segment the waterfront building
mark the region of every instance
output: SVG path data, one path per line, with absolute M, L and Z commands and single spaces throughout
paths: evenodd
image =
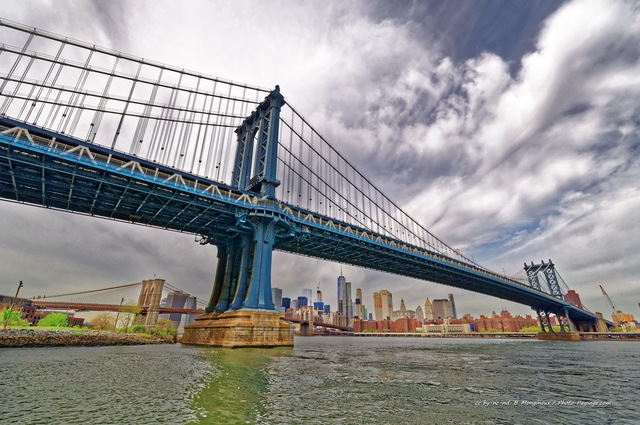
M 276 307 L 282 306 L 282 289 L 273 287 L 272 290 L 272 296 L 273 302 Z
M 425 303 L 424 314 L 424 320 L 427 321 L 433 321 L 435 320 L 435 316 L 434 316 L 432 303 L 430 302 L 428 298 L 427 299 Z
M 635 329 L 635 317 L 631 314 L 626 314 L 621 311 L 618 311 L 612 314 L 612 318 L 614 323 L 614 327 L 622 327 L 625 331 Z
M 348 322 L 347 317 L 342 314 L 338 314 L 340 313 L 336 314 L 335 314 L 333 318 L 333 324 L 339 326 L 347 327 L 348 326 Z
M 522 329 L 534 326 L 540 326 L 538 320 L 531 317 L 531 315 L 526 315 L 525 317 L 517 316 L 513 317 L 507 310 L 503 310 L 499 316 L 494 311 L 491 318 L 484 315 L 481 315 L 479 319 L 471 320 L 462 320 L 474 325 L 474 331 L 486 331 L 493 330 L 503 332 L 518 332 Z M 555 316 L 552 316 L 552 325 L 557 325 L 557 321 L 555 321 Z
M 424 324 L 422 328 L 423 332 L 428 333 L 468 333 L 472 332 L 470 324 L 466 323 L 459 323 L 453 324 L 449 318 L 445 318 L 442 324 Z
M 286 309 L 291 308 L 291 299 L 287 297 L 283 297 L 282 299 L 281 297 L 281 306 L 285 308 Z
M 405 305 L 404 300 L 405 299 L 401 298 L 401 305 L 399 310 L 393 311 L 393 320 L 401 319 L 406 318 L 415 318 L 416 314 L 416 312 L 412 310 L 407 309 Z

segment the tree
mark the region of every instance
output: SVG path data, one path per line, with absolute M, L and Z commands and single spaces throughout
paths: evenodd
M 140 316 L 141 309 L 134 300 L 120 306 L 120 312 L 118 313 L 119 321 L 120 326 L 125 329 L 125 332 L 128 332 L 129 327 L 135 322 L 136 318 Z
M 157 331 L 159 331 L 159 333 L 170 334 L 174 334 L 175 332 L 174 326 L 174 322 L 168 319 L 162 319 L 157 321 L 156 326 Z
M 20 312 L 12 309 L 8 309 L 2 312 L 2 316 L 0 324 L 10 326 L 27 326 L 28 322 L 20 317 Z
M 38 327 L 68 327 L 68 322 L 67 316 L 63 313 L 53 313 L 47 315 L 38 322 Z
M 108 313 L 104 312 L 106 313 L 101 313 L 95 316 L 91 321 L 91 328 L 101 330 L 113 330 L 115 325 L 115 318 L 112 313 Z

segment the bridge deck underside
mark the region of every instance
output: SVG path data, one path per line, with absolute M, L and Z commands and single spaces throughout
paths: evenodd
M 0 140 L 0 197 L 20 202 L 195 234 L 209 236 L 214 240 L 232 235 L 239 214 L 251 212 L 250 208 L 184 189 L 169 181 L 143 179 L 127 168 L 115 169 L 85 161 L 73 154 L 65 156 L 22 143 L 14 143 L 6 137 Z M 453 264 L 432 260 L 401 250 L 324 229 L 309 223 L 297 223 L 309 230 L 304 237 L 285 237 L 277 240 L 275 248 L 282 251 L 339 262 L 453 286 L 528 305 L 535 309 L 560 312 L 567 304 L 563 301 L 527 287 L 502 280 Z M 591 313 L 569 306 L 569 318 L 579 321 L 595 319 Z
M 149 183 L 127 175 L 127 170 L 115 172 L 85 165 L 77 162 L 70 156 L 64 159 L 39 152 L 12 147 L 2 143 L 0 147 L 0 197 L 16 201 L 106 218 L 130 222 L 195 234 L 224 235 L 235 223 L 234 209 L 166 185 Z

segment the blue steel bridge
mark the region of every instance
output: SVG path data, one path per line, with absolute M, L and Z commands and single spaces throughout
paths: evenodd
M 194 234 L 202 244 L 216 244 L 218 263 L 208 312 L 259 309 L 274 310 L 271 294 L 271 267 L 273 250 L 314 257 L 466 289 L 527 305 L 544 317 L 551 313 L 570 319 L 577 327 L 596 322 L 596 315 L 564 301 L 555 275 L 549 273 L 549 265 L 527 266 L 528 281 L 521 281 L 487 270 L 442 241 L 409 216 L 346 159 L 276 89 L 268 89 L 230 81 L 146 60 L 0 19 L 0 197 L 11 201 Z M 543 273 L 547 284 L 539 284 Z

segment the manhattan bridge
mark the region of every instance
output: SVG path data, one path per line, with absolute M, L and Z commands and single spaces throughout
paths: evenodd
M 596 320 L 595 314 L 564 301 L 556 276 L 544 264 L 527 266 L 527 283 L 486 269 L 440 240 L 402 210 L 344 157 L 285 99 L 278 86 L 268 89 L 218 78 L 139 58 L 1 19 L 0 32 L 0 197 L 7 200 L 193 234 L 202 243 L 217 246 L 218 265 L 207 313 L 260 310 L 275 311 L 271 295 L 272 251 L 277 250 L 434 282 L 486 294 L 530 306 L 542 319 L 552 313 L 588 330 Z M 544 272 L 546 285 L 541 284 L 538 271 Z

